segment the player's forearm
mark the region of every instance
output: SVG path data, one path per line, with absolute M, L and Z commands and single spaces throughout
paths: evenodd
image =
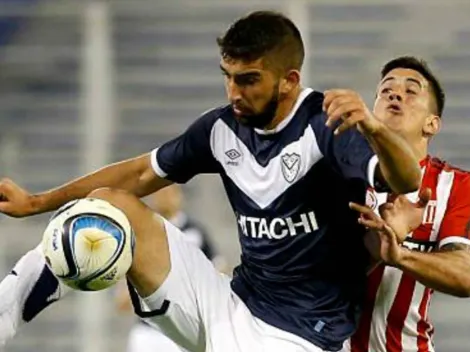
M 460 250 L 449 252 L 441 252 L 425 253 L 407 250 L 402 259 L 396 266 L 413 277 L 427 287 L 448 294 L 459 297 L 470 297 L 470 252 L 464 250 Z
M 150 156 L 147 154 L 142 156 L 113 164 L 107 166 L 103 168 L 77 179 L 57 188 L 35 195 L 35 213 L 41 213 L 54 210 L 71 200 L 85 197 L 87 194 L 96 189 L 106 187 L 124 189 L 140 197 L 147 195 L 165 186 L 164 181 L 156 176 L 150 164 Z
M 400 194 L 416 191 L 420 185 L 421 177 L 419 165 L 411 148 L 403 138 L 382 124 L 374 133 L 366 136 L 378 157 L 381 176 L 393 192 Z

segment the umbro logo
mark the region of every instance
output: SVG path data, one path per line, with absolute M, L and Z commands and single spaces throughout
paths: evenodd
M 232 160 L 234 160 L 240 157 L 242 155 L 235 149 L 231 149 L 227 151 L 226 150 L 225 155 L 226 155 Z
M 238 159 L 242 156 L 240 152 L 235 149 L 231 149 L 227 151 L 226 150 L 225 154 L 230 160 L 227 161 L 226 164 L 231 165 L 237 166 L 239 164 L 237 159 Z

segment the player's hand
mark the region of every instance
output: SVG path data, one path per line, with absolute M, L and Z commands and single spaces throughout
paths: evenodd
M 19 186 L 10 179 L 2 179 L 0 182 L 0 212 L 13 217 L 22 217 L 30 215 L 35 213 L 34 200 L 35 197 Z
M 416 203 L 410 202 L 405 195 L 396 196 L 394 200 L 386 203 L 379 207 L 379 212 L 384 221 L 396 232 L 398 236 L 404 240 L 409 233 L 418 228 L 422 221 L 426 207 L 432 195 L 431 189 L 425 188 L 419 192 L 418 200 Z
M 372 134 L 379 129 L 382 124 L 370 111 L 361 97 L 356 91 L 344 89 L 325 90 L 324 95 L 323 109 L 328 117 L 326 125 L 330 127 L 334 126 L 336 122 L 342 120 L 342 123 L 335 129 L 334 134 L 337 135 L 357 125 L 358 130 L 364 134 Z
M 404 248 L 400 246 L 410 232 L 414 230 L 421 224 L 426 206 L 431 196 L 431 190 L 428 187 L 420 192 L 418 202 L 414 203 L 410 202 L 405 196 L 401 195 L 397 197 L 391 202 L 383 204 L 379 209 L 380 216 L 368 207 L 360 205 L 356 203 L 351 203 L 350 207 L 360 213 L 359 222 L 370 230 L 366 237 L 366 245 L 374 258 L 378 257 L 388 264 L 393 265 L 399 264 L 403 254 Z
M 370 208 L 355 203 L 351 203 L 351 208 L 360 212 L 361 215 L 358 222 L 369 229 L 364 238 L 364 243 L 369 252 L 374 259 L 390 265 L 395 265 L 402 259 L 404 248 L 399 244 L 405 239 L 397 234 L 385 221 Z

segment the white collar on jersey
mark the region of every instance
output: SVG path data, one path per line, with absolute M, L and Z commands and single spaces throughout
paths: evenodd
M 292 119 L 300 106 L 307 96 L 312 92 L 313 92 L 313 89 L 309 88 L 303 88 L 297 99 L 297 100 L 293 108 L 287 117 L 279 124 L 273 129 L 269 130 L 255 129 L 256 133 L 264 135 L 268 135 L 277 133 L 286 127 L 287 125 Z

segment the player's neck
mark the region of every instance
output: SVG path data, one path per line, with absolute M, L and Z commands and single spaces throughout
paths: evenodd
M 428 154 L 428 141 L 424 139 L 423 139 L 417 143 L 411 143 L 411 146 L 413 150 L 415 157 L 418 162 L 424 159 L 425 159 Z
M 294 89 L 292 93 L 287 97 L 281 101 L 280 100 L 274 119 L 263 129 L 268 131 L 274 129 L 286 118 L 287 118 L 290 113 L 294 107 L 299 97 L 302 90 L 302 88 L 300 85 Z

